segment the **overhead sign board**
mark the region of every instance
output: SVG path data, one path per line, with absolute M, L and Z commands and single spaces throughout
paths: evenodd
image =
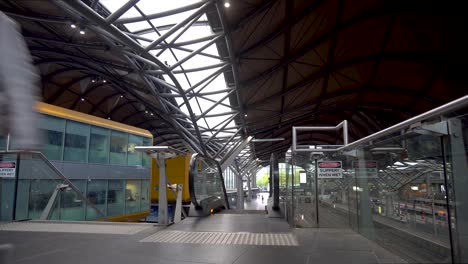
M 318 164 L 318 178 L 326 179 L 329 178 L 341 178 L 343 177 L 342 166 L 342 162 L 340 161 L 319 161 Z
M 16 162 L 11 162 L 1 161 L 0 164 L 0 178 L 15 178 L 16 172 Z
M 377 178 L 378 176 L 378 162 L 376 161 L 354 161 L 353 160 L 352 165 L 355 170 L 355 174 L 357 178 Z

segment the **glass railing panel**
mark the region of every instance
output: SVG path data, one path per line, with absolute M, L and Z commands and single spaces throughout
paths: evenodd
M 92 214 L 96 216 L 92 219 L 104 219 L 103 212 L 97 212 L 95 208 L 86 202 L 85 192 L 86 184 L 85 180 L 71 182 L 58 172 L 41 154 L 33 152 L 14 153 L 13 155 L 19 155 L 18 178 L 16 201 L 16 209 L 15 220 L 40 219 L 45 216 L 47 220 L 75 220 L 73 221 L 85 220 L 85 207 Z M 12 194 L 15 190 L 14 183 L 9 189 Z M 44 213 L 49 203 L 49 208 L 47 217 Z
M 354 194 L 350 194 L 349 209 L 356 205 L 358 231 L 365 236 L 380 243 L 412 263 L 451 263 L 449 223 L 447 213 L 448 206 L 445 180 L 443 171 L 444 163 L 441 137 L 434 135 L 424 135 L 411 132 L 403 135 L 386 137 L 378 140 L 378 143 L 364 145 L 355 149 L 355 158 L 350 160 L 356 165 L 353 165 L 355 184 L 351 186 Z M 378 170 L 371 167 L 376 164 Z
M 458 263 L 468 263 L 468 190 L 467 192 L 468 181 L 468 114 L 453 117 L 447 120 L 449 134 L 444 142 L 445 146 L 447 181 L 450 204 L 449 211 L 451 222 L 452 243 L 453 247 L 454 260 Z M 465 108 L 465 113 L 467 112 Z
M 197 205 L 201 205 L 203 200 L 210 199 L 217 199 L 221 200 L 224 205 L 227 206 L 227 201 L 224 183 L 221 169 L 217 161 L 207 158 L 198 154 L 193 156 L 192 157 L 192 161 L 190 163 L 190 190 L 193 203 Z
M 294 226 L 299 227 L 317 227 L 318 221 L 317 216 L 317 195 L 316 197 L 315 167 L 313 163 L 310 159 L 310 153 L 306 152 L 299 152 L 297 153 L 293 153 L 292 159 L 293 163 L 292 178 L 292 197 L 293 217 Z

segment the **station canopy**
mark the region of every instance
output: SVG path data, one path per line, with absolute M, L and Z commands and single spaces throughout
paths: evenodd
M 466 83 L 463 79 L 468 46 L 463 34 L 467 29 L 467 18 L 458 3 L 443 3 L 439 1 L 367 0 L 363 1 L 341 0 L 232 0 L 228 1 L 148 0 L 121 0 L 17 1 L 5 0 L 0 3 L 0 9 L 19 23 L 41 76 L 42 100 L 48 103 L 150 130 L 155 135 L 155 145 L 169 145 L 183 151 L 198 152 L 222 160 L 249 135 L 257 139 L 285 139 L 281 141 L 253 141 L 240 155 L 239 163 L 248 168 L 255 159 L 266 161 L 273 152 L 282 157 L 291 145 L 291 126 L 333 126 L 348 119 L 351 142 L 467 94 Z M 299 136 L 299 144 L 343 144 L 338 133 L 309 133 Z

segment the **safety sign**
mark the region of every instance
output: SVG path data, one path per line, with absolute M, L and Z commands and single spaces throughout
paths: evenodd
M 16 162 L 10 162 L 0 161 L 0 178 L 15 178 L 16 172 Z
M 353 161 L 352 165 L 355 170 L 355 174 L 357 178 L 377 178 L 378 176 L 378 162 L 376 161 Z
M 342 162 L 340 161 L 319 161 L 318 164 L 318 178 L 324 178 L 322 179 L 333 178 L 341 178 L 343 177 L 342 168 Z

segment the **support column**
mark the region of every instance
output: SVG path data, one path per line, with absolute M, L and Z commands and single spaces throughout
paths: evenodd
M 251 200 L 252 195 L 251 192 L 251 178 L 252 176 L 250 172 L 250 175 L 247 176 L 247 191 L 248 189 L 247 196 L 247 202 L 250 202 Z
M 168 211 L 167 192 L 166 185 L 167 187 L 166 175 L 165 168 L 166 170 L 165 159 L 165 154 L 163 153 L 158 153 L 157 155 L 157 159 L 159 170 L 159 187 L 158 192 L 159 190 L 158 215 L 158 223 L 162 225 L 167 225 L 168 223 Z
M 455 208 L 456 222 L 452 224 L 456 227 L 453 233 L 452 244 L 454 247 L 454 262 L 459 263 L 464 263 L 468 262 L 468 193 L 466 189 L 468 185 L 468 178 L 466 174 L 468 170 L 467 155 L 465 148 L 468 142 L 465 142 L 463 135 L 466 129 L 460 120 L 456 118 L 449 121 L 449 125 L 450 151 L 447 155 L 451 166 L 452 175 L 446 175 L 446 179 L 450 176 L 452 190 L 450 191 L 445 185 L 447 197 L 457 200 L 454 201 Z M 454 212 L 448 211 L 448 216 L 452 215 Z
M 359 232 L 364 236 L 370 239 L 374 239 L 374 228 L 372 215 L 371 208 L 371 204 L 369 191 L 368 184 L 368 176 L 366 171 L 362 171 L 364 172 L 360 174 L 358 178 L 356 174 L 356 180 L 357 184 L 356 189 L 357 195 L 359 202 L 358 212 L 359 214 L 358 218 Z M 359 161 L 365 162 L 365 155 L 363 151 L 359 150 L 357 154 Z

